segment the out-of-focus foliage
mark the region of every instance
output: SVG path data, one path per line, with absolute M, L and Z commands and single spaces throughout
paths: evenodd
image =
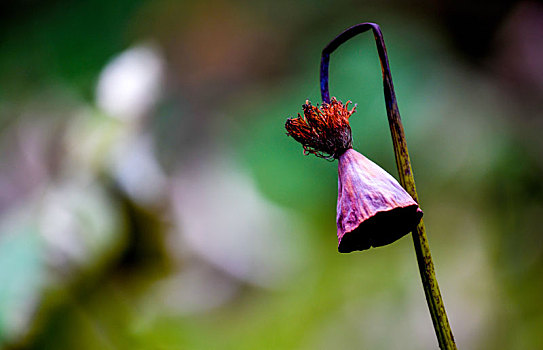
M 321 48 L 344 28 L 362 21 L 377 21 L 383 30 L 441 289 L 458 346 L 465 349 L 543 349 L 540 331 L 543 321 L 543 244 L 539 220 L 543 213 L 543 148 L 541 136 L 543 89 L 543 6 L 526 0 L 484 4 L 420 2 L 282 1 L 54 1 L 46 3 L 30 0 L 0 5 L 0 347 L 8 349 L 392 349 L 437 348 L 409 236 L 387 247 L 345 255 L 337 254 L 335 230 L 336 163 L 302 155 L 301 146 L 285 135 L 284 120 L 299 113 L 306 98 L 319 103 L 318 68 Z M 351 120 L 355 148 L 394 174 L 395 166 L 386 117 L 379 65 L 371 34 L 354 38 L 331 56 L 331 94 L 359 105 Z

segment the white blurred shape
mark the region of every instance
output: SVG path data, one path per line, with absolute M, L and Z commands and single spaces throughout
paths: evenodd
M 155 309 L 158 304 L 165 309 L 161 312 L 171 315 L 186 315 L 195 313 L 206 312 L 222 305 L 233 298 L 236 294 L 239 288 L 239 283 L 210 266 L 197 262 L 184 267 L 181 273 L 163 280 L 156 284 L 151 292 L 150 297 L 146 300 L 149 311 Z
M 107 113 L 122 120 L 131 120 L 140 117 L 155 103 L 160 93 L 162 80 L 164 73 L 164 61 L 158 51 L 153 46 L 141 45 L 127 50 L 111 60 L 103 70 L 100 75 L 96 90 L 97 105 Z
M 300 261 L 296 258 L 301 252 L 302 246 L 295 243 L 297 228 L 293 217 L 289 216 L 282 210 L 268 201 L 259 194 L 251 178 L 232 166 L 232 160 L 209 161 L 190 167 L 190 171 L 179 174 L 174 185 L 174 208 L 183 239 L 181 248 L 188 248 L 217 267 L 240 279 L 260 286 L 271 287 L 287 281 L 300 267 Z
M 96 263 L 100 263 L 100 259 L 105 257 L 121 243 L 123 238 L 120 220 L 117 216 L 117 209 L 115 204 L 104 189 L 92 179 L 76 178 L 65 179 L 60 185 L 49 187 L 43 196 L 40 214 L 38 218 L 39 228 L 46 246 L 46 257 L 47 261 L 60 278 L 72 272 L 92 267 Z
M 163 200 L 166 193 L 167 183 L 167 179 L 154 154 L 152 140 L 150 136 L 142 135 L 130 139 L 117 146 L 113 153 L 113 159 L 112 166 L 115 177 L 123 190 L 133 199 L 140 204 L 149 205 L 159 205 Z

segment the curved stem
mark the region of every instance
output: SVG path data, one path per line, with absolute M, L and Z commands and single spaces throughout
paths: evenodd
M 388 119 L 393 142 L 397 167 L 401 184 L 414 200 L 418 202 L 417 194 L 403 127 L 396 99 L 384 40 L 379 26 L 374 23 L 361 23 L 347 29 L 341 33 L 326 46 L 322 52 L 320 75 L 321 95 L 324 103 L 330 103 L 330 98 L 328 84 L 328 75 L 330 54 L 342 44 L 356 35 L 367 31 L 371 29 L 375 38 L 382 71 L 386 106 Z M 424 224 L 422 219 L 413 233 L 413 239 L 418 265 L 427 302 L 440 348 L 445 349 L 457 349 L 449 323 L 435 274 L 434 267 Z

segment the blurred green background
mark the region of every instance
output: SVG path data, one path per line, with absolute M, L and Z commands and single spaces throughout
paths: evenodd
M 437 346 L 409 235 L 390 246 L 352 254 L 338 255 L 335 222 L 337 164 L 302 155 L 301 146 L 285 135 L 284 120 L 299 113 L 306 98 L 319 103 L 318 69 L 322 47 L 343 29 L 363 21 L 378 22 L 383 30 L 440 286 L 459 349 L 543 349 L 543 242 L 541 224 L 543 213 L 543 4 L 530 1 L 311 1 L 216 1 L 130 0 L 48 1 L 24 0 L 0 4 L 0 349 L 433 349 Z M 332 55 L 330 71 L 331 95 L 359 104 L 351 120 L 356 148 L 395 176 L 395 164 L 387 122 L 378 60 L 372 36 L 368 33 L 348 42 Z

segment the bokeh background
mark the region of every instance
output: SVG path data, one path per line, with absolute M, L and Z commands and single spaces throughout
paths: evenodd
M 437 344 L 425 301 L 410 235 L 387 247 L 342 256 L 336 251 L 335 204 L 337 193 L 337 164 L 302 155 L 301 146 L 285 135 L 284 120 L 299 113 L 306 98 L 319 103 L 318 71 L 321 49 L 347 26 L 366 21 L 379 22 L 384 34 L 440 286 L 458 346 L 462 349 L 543 349 L 543 241 L 541 220 L 543 213 L 543 4 L 531 1 L 309 1 L 25 0 L 0 3 L 0 349 L 435 349 Z M 372 36 L 368 33 L 350 41 L 331 56 L 331 95 L 359 104 L 352 121 L 356 148 L 396 176 L 392 145 L 387 125 L 379 65 Z

